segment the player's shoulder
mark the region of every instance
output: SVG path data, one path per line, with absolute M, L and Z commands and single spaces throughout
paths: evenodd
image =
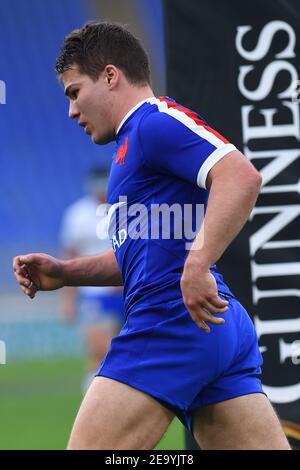
M 179 104 L 170 98 L 166 97 L 159 97 L 152 100 L 151 104 L 144 114 L 139 125 L 139 133 L 142 146 L 152 152 L 163 151 L 167 149 L 171 151 L 179 150 L 182 146 L 182 142 L 190 142 L 194 141 L 196 135 L 198 139 L 197 129 L 199 125 L 203 125 L 198 114 Z
M 147 136 L 159 138 L 165 138 L 168 136 L 174 136 L 174 132 L 179 132 L 182 124 L 179 118 L 180 114 L 179 108 L 183 108 L 170 98 L 164 97 L 158 97 L 151 100 L 150 106 L 146 110 L 141 119 L 139 125 L 139 130 L 142 137 L 147 137 Z

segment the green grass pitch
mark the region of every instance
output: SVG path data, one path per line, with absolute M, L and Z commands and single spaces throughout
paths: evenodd
M 17 450 L 30 449 L 36 450 L 45 449 L 65 449 L 71 428 L 82 398 L 80 386 L 84 366 L 82 361 L 74 359 L 67 360 L 58 360 L 13 362 L 0 366 L 0 450 L 7 450 L 13 449 Z M 184 450 L 184 432 L 181 423 L 175 419 L 156 449 L 161 450 Z

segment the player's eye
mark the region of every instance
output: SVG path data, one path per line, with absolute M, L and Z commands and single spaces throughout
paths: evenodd
M 72 90 L 71 91 L 69 97 L 70 95 L 70 99 L 75 100 L 77 99 L 78 95 L 78 90 L 76 89 Z

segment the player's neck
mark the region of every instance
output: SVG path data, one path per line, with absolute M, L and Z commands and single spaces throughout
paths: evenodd
M 116 119 L 115 132 L 116 132 L 120 124 L 124 118 L 137 104 L 146 99 L 154 96 L 152 89 L 148 85 L 141 88 L 133 87 L 126 91 L 125 97 L 122 101 L 122 103 L 118 110 L 118 114 Z

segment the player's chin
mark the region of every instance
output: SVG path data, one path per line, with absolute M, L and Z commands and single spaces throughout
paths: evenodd
M 104 145 L 107 144 L 113 140 L 113 137 L 110 135 L 100 135 L 95 132 L 92 132 L 91 134 L 91 138 L 94 144 L 100 145 Z

